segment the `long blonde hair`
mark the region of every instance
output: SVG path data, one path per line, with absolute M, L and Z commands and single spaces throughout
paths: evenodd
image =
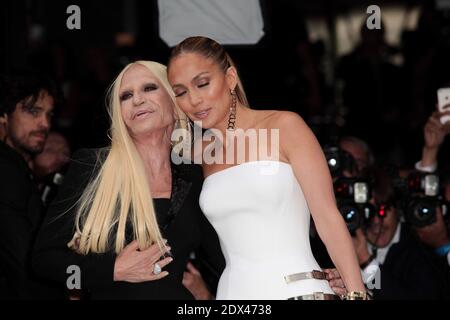
M 158 225 L 149 186 L 142 159 L 132 139 L 122 118 L 120 108 L 119 90 L 123 75 L 133 64 L 138 64 L 148 68 L 153 75 L 158 78 L 161 84 L 171 97 L 175 107 L 175 111 L 180 121 L 180 126 L 190 132 L 186 116 L 177 106 L 173 92 L 168 82 L 166 69 L 164 65 L 149 61 L 137 61 L 128 65 L 121 71 L 108 90 L 108 110 L 111 120 L 110 136 L 111 142 L 111 147 L 107 156 L 96 175 L 90 182 L 79 199 L 75 225 L 76 229 L 75 236 L 79 235 L 79 243 L 77 251 L 83 254 L 93 253 L 103 253 L 111 247 L 111 238 L 115 238 L 114 249 L 117 254 L 126 246 L 126 226 L 128 221 L 131 225 L 133 232 L 133 238 L 137 240 L 140 249 L 144 249 L 156 242 L 162 249 L 164 245 Z

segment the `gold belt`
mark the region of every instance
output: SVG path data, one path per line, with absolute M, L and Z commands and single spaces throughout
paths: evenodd
M 333 294 L 329 294 L 321 292 L 315 292 L 312 294 L 310 294 L 292 297 L 287 299 L 288 300 L 340 300 L 340 299 L 337 295 Z
M 314 270 L 310 272 L 305 272 L 297 273 L 285 276 L 284 278 L 285 278 L 286 283 L 288 283 L 301 280 L 311 279 L 326 280 L 326 273 L 321 271 L 315 270 Z

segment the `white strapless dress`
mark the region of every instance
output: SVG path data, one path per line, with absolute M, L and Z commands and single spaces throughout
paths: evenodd
M 255 161 L 241 164 L 212 174 L 205 179 L 200 197 L 200 206 L 218 234 L 222 250 L 226 260 L 226 267 L 220 279 L 216 299 L 221 300 L 229 299 L 244 300 L 278 300 L 318 292 L 334 294 L 326 280 L 309 279 L 286 283 L 284 276 L 301 272 L 309 272 L 313 270 L 321 270 L 312 253 L 309 240 L 310 214 L 303 192 L 289 164 L 277 161 Z

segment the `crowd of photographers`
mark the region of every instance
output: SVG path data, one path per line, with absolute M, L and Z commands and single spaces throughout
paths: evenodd
M 368 144 L 360 139 L 350 136 L 340 138 L 337 144 L 325 146 L 324 151 L 333 177 L 337 203 L 352 236 L 364 279 L 368 288 L 372 292 L 374 299 L 424 299 L 449 298 L 450 270 L 449 208 L 450 194 L 450 178 L 448 170 L 440 170 L 437 161 L 438 152 L 445 138 L 450 132 L 450 121 L 443 125 L 439 120 L 443 114 L 435 111 L 429 118 L 424 127 L 424 143 L 422 157 L 412 169 L 397 168 L 393 166 L 377 164 Z M 312 247 L 323 266 L 332 264 L 322 246 L 316 245 Z M 320 242 L 312 231 L 312 242 L 316 244 Z

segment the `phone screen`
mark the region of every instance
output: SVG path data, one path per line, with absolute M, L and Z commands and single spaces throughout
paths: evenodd
M 450 88 L 441 88 L 437 91 L 438 99 L 438 110 L 441 112 L 446 112 L 446 111 L 450 112 Z M 450 115 L 445 115 L 440 118 L 441 125 L 442 124 L 444 124 L 450 121 Z

